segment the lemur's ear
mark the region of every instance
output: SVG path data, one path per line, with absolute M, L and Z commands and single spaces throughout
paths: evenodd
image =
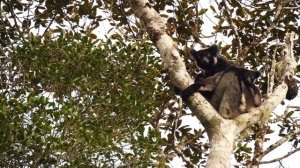
M 197 53 L 197 51 L 193 49 L 190 49 L 190 54 L 191 56 L 196 57 Z

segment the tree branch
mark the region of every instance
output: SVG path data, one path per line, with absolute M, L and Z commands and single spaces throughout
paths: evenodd
M 294 69 L 296 68 L 297 64 L 294 57 L 293 52 L 294 31 L 286 34 L 285 43 L 286 43 L 284 51 L 285 51 L 283 57 L 284 65 L 281 74 L 283 74 L 281 78 L 282 82 L 274 89 L 274 91 L 268 99 L 264 101 L 260 107 L 251 110 L 249 113 L 243 114 L 239 116 L 234 119 L 237 124 L 239 127 L 240 131 L 241 131 L 250 126 L 257 123 L 261 120 L 262 120 L 262 124 L 263 123 L 269 119 L 271 113 L 275 108 L 278 104 L 284 100 L 288 89 L 286 84 L 284 83 L 284 79 L 293 75 L 294 73 Z
M 297 65 L 297 63 L 294 57 L 293 48 L 294 45 L 295 33 L 293 32 L 289 33 L 287 33 L 285 39 L 285 48 L 283 54 L 283 58 L 284 68 L 281 73 L 282 74 L 283 74 L 281 78 L 283 80 L 287 78 L 291 78 L 294 74 L 294 71 Z
M 282 0 L 278 0 L 278 5 L 276 6 L 276 10 L 273 21 L 272 20 L 273 24 L 264 31 L 261 36 L 253 41 L 250 45 L 245 47 L 243 53 L 244 51 L 243 55 L 247 55 L 251 48 L 255 47 L 256 46 L 265 38 L 269 35 L 271 31 L 275 28 L 277 24 L 280 19 L 280 15 L 284 6 L 284 4 L 288 2 L 289 1 Z
M 297 7 L 285 7 L 282 9 L 291 10 L 295 10 L 300 9 L 300 6 L 295 6 Z
M 285 110 L 284 114 L 283 114 L 279 116 L 275 114 L 276 116 L 277 117 L 271 120 L 270 119 L 270 123 L 274 123 L 282 121 L 283 119 L 287 117 L 287 115 L 289 115 L 289 113 L 287 113 L 287 110 Z
M 131 26 L 128 18 L 127 17 L 126 13 L 125 13 L 123 4 L 122 3 L 120 9 L 124 18 L 126 18 L 126 23 L 128 27 L 128 28 L 132 34 L 135 39 L 136 37 L 136 35 L 133 30 Z
M 287 108 L 297 110 L 295 111 L 299 111 L 300 110 L 300 106 L 298 106 L 288 105 Z
M 43 38 L 47 32 L 55 19 L 56 15 L 57 15 L 57 11 L 56 10 L 50 22 L 46 28 L 43 34 L 42 35 Z
M 282 100 L 284 99 L 287 92 L 287 86 L 283 81 L 274 91 L 270 97 L 256 110 L 252 112 L 246 114 L 246 115 L 250 114 L 247 116 L 241 115 L 237 117 L 238 123 L 240 126 L 241 131 L 246 128 L 261 121 L 260 130 L 257 135 L 255 141 L 255 149 L 253 155 L 252 161 L 246 167 L 257 168 L 263 157 L 263 151 L 264 135 L 266 134 L 267 130 L 267 124 L 266 124 L 269 119 L 271 113 Z
M 197 168 L 197 166 L 196 166 L 192 163 L 191 162 L 189 159 L 190 158 L 185 157 L 185 156 L 182 152 L 181 153 L 182 149 L 178 149 L 177 147 L 174 147 L 174 151 L 180 156 L 187 165 L 188 167 Z
M 260 107 L 252 109 L 249 113 L 246 113 L 239 116 L 234 119 L 234 120 L 239 127 L 239 130 L 242 131 L 250 126 L 259 122 L 263 118 L 265 118 L 265 116 L 269 116 L 272 111 L 276 108 L 278 104 L 283 101 L 286 95 L 287 91 L 287 86 L 283 81 L 281 84 L 276 87 L 274 91 L 269 98 L 264 101 Z
M 263 103 L 260 107 L 254 108 L 248 113 L 241 115 L 232 120 L 224 120 L 207 100 L 200 94 L 196 93 L 191 96 L 189 100 L 189 106 L 194 115 L 198 118 L 205 128 L 209 137 L 211 148 L 207 164 L 207 167 L 214 167 L 216 161 L 224 167 L 229 167 L 229 157 L 232 152 L 234 143 L 234 139 L 239 132 L 252 125 L 259 122 L 262 119 L 269 119 L 270 114 L 279 103 L 285 98 L 287 91 L 287 85 L 282 81 L 275 89 L 271 96 L 266 100 Z M 173 84 L 182 90 L 189 86 L 193 81 L 187 71 L 182 57 L 180 56 L 175 43 L 170 36 L 167 35 L 166 30 L 166 21 L 160 17 L 158 13 L 153 9 L 147 0 L 132 0 L 129 1 L 136 16 L 141 19 L 145 26 L 150 38 L 158 49 L 164 65 L 168 71 L 172 84 Z M 291 50 L 287 50 L 284 56 L 291 67 L 285 67 L 288 72 L 292 72 L 295 67 L 292 60 L 287 58 L 292 56 Z M 274 22 L 278 21 L 283 6 L 283 2 L 279 1 L 279 5 L 277 7 L 277 11 L 274 18 Z M 254 42 L 258 44 L 262 39 L 266 37 L 271 30 L 276 26 L 274 24 L 268 28 L 261 38 Z M 286 39 L 287 47 L 292 48 L 292 43 Z M 177 148 L 174 150 L 181 149 L 182 148 Z
M 296 131 L 291 132 L 286 136 L 276 142 L 268 147 L 264 152 L 263 155 L 264 156 L 266 155 L 281 145 L 287 141 L 292 137 L 298 134 L 300 134 L 300 130 L 296 130 Z
M 283 66 L 281 70 L 280 74 L 283 74 L 281 78 L 281 84 L 276 88 L 275 89 L 271 97 L 266 100 L 260 108 L 262 113 L 261 124 L 261 132 L 259 133 L 255 143 L 255 152 L 252 161 L 248 166 L 251 167 L 258 167 L 259 164 L 264 155 L 263 149 L 264 135 L 265 134 L 266 134 L 267 127 L 266 123 L 267 123 L 270 117 L 271 113 L 278 104 L 286 97 L 287 91 L 288 90 L 287 85 L 284 81 L 287 77 L 288 78 L 294 74 L 294 69 L 296 68 L 297 64 L 294 57 L 293 52 L 294 31 L 290 33 L 286 33 L 285 42 L 285 48 L 282 57 Z M 246 123 L 243 125 L 247 125 Z M 251 119 L 250 122 L 248 123 L 251 123 Z M 271 101 L 273 102 L 268 102 Z
M 275 73 L 276 69 L 274 68 L 276 68 L 275 64 L 276 66 L 276 61 L 275 57 L 277 52 L 278 46 L 278 38 L 277 40 L 274 52 L 272 56 L 270 71 L 269 75 L 268 76 L 268 83 L 267 92 L 267 96 L 271 96 L 270 95 L 273 91 L 275 79 Z
M 267 161 L 263 161 L 259 163 L 261 164 L 267 164 L 275 162 L 280 161 L 284 159 L 297 152 L 300 151 L 300 148 L 297 148 L 293 151 L 289 152 L 285 155 L 281 157 L 271 160 Z
M 166 21 L 162 18 L 159 15 L 151 6 L 147 0 L 132 0 L 128 1 L 131 5 L 136 16 L 141 19 L 145 26 L 150 38 L 155 44 L 159 51 L 164 64 L 164 67 L 167 68 L 172 84 L 173 84 L 182 90 L 189 86 L 193 81 L 187 71 L 182 57 L 180 57 L 177 47 L 175 43 L 170 36 L 166 35 Z M 191 102 L 189 105 L 190 108 L 195 115 L 201 122 L 205 127 L 205 123 L 209 124 L 212 119 L 224 120 L 211 105 L 210 103 L 206 101 L 204 97 L 201 94 L 197 93 L 190 97 Z
M 236 39 L 238 43 L 238 44 L 239 49 L 238 47 L 239 54 L 238 52 L 238 57 L 244 57 L 241 55 L 242 47 L 242 43 L 237 30 L 237 26 L 235 24 L 232 19 L 232 17 L 229 10 L 229 7 L 226 0 L 222 0 L 222 1 L 224 4 L 225 9 L 224 10 L 225 15 L 228 21 L 230 26 L 234 33 Z

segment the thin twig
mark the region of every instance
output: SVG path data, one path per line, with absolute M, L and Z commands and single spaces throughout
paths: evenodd
M 135 39 L 136 37 L 136 35 L 133 30 L 128 20 L 129 20 L 127 17 L 126 13 L 125 13 L 123 4 L 121 4 L 121 8 L 120 9 L 122 13 L 122 14 L 126 19 L 126 23 L 129 29 L 134 37 Z
M 48 30 L 52 24 L 57 14 L 57 12 L 55 12 L 52 19 L 51 20 L 49 24 L 45 30 L 42 36 L 43 37 Z
M 248 53 L 251 49 L 252 48 L 258 45 L 262 40 L 268 36 L 271 31 L 275 28 L 278 22 L 281 18 L 280 15 L 283 9 L 284 5 L 287 2 L 283 0 L 279 0 L 278 3 L 277 7 L 276 5 L 276 10 L 273 21 L 271 22 L 273 22 L 270 27 L 268 27 L 263 33 L 262 31 L 262 35 L 258 38 L 253 41 L 250 45 L 244 48 L 244 52 L 243 55 L 247 55 Z
M 196 167 L 193 163 L 191 163 L 190 159 L 186 157 L 182 151 L 182 150 L 185 145 L 181 144 L 176 144 L 176 135 L 175 133 L 178 126 L 178 122 L 180 118 L 182 115 L 183 106 L 181 105 L 183 104 L 182 99 L 178 99 L 179 101 L 179 107 L 176 113 L 176 115 L 172 130 L 173 142 L 173 149 L 175 152 L 176 153 L 180 156 L 187 165 L 189 167 L 197 168 Z
M 182 113 L 182 101 L 183 100 L 179 99 L 179 107 L 178 109 L 180 110 L 177 110 L 175 119 L 172 130 L 173 142 L 173 149 L 183 160 L 189 167 L 197 167 L 192 163 L 191 163 L 189 159 L 183 154 L 185 153 L 182 153 L 182 150 L 184 146 L 182 145 L 176 144 L 176 130 L 178 126 L 178 122 L 182 114 L 181 111 Z
M 187 141 L 180 143 L 180 145 L 186 146 L 190 144 L 194 141 L 196 140 L 201 136 L 203 136 L 204 129 L 203 131 L 199 131 L 196 135 L 195 134 L 193 138 L 187 140 Z
M 18 24 L 18 20 L 21 24 L 22 23 L 15 13 L 13 8 L 10 2 L 9 4 L 7 1 L 3 1 L 5 5 L 6 4 L 9 8 L 10 12 L 12 16 L 16 27 L 17 27 L 17 32 L 18 30 L 19 34 L 22 34 L 20 28 Z M 21 38 L 24 42 L 25 40 L 24 36 L 21 36 Z
M 261 164 L 267 164 L 275 162 L 280 161 L 284 159 L 297 152 L 300 151 L 300 148 L 297 148 L 293 151 L 289 152 L 285 155 L 281 157 L 271 160 L 267 161 L 263 161 L 259 163 Z
M 300 134 L 300 130 L 295 130 L 297 131 L 294 131 L 290 133 L 286 136 L 276 142 L 270 146 L 264 151 L 263 156 L 267 155 L 269 153 L 281 145 L 287 141 L 292 137 L 298 134 Z
M 274 83 L 275 75 L 276 61 L 275 57 L 277 52 L 278 46 L 278 37 L 277 40 L 274 52 L 272 56 L 271 66 L 269 75 L 268 80 L 269 80 L 268 83 L 268 87 L 267 96 L 270 96 L 273 91 Z
M 183 24 L 188 31 L 194 39 L 195 41 L 195 42 L 199 43 L 202 47 L 206 47 L 206 43 L 205 45 L 200 39 L 193 31 L 187 23 L 186 22 L 184 23 Z M 197 26 L 201 24 L 198 24 L 198 20 L 200 20 L 199 17 L 198 8 L 197 4 L 193 7 L 195 7 L 196 15 L 195 13 L 196 18 L 196 22 L 197 30 L 201 28 L 197 28 L 199 27 Z M 182 9 L 180 2 L 181 1 L 177 1 L 177 2 Z M 182 40 L 184 40 L 183 38 Z
M 183 160 L 187 165 L 189 167 L 197 168 L 197 166 L 196 166 L 192 163 L 191 162 L 186 156 L 185 158 L 185 156 L 181 151 L 181 150 L 175 147 L 174 150 Z
M 270 123 L 276 123 L 281 121 L 289 115 L 291 115 L 287 112 L 283 113 L 285 114 L 279 115 L 275 114 L 274 112 L 274 115 L 276 115 L 276 118 L 270 120 Z
M 227 19 L 230 25 L 230 26 L 234 33 L 236 39 L 238 43 L 238 45 L 239 49 L 238 47 L 239 54 L 238 52 L 238 57 L 242 57 L 242 55 L 240 55 L 242 50 L 242 45 L 241 40 L 238 33 L 237 28 L 237 27 L 234 22 L 233 23 L 232 17 L 229 10 L 229 7 L 226 0 L 222 0 L 222 1 L 224 4 L 225 9 L 224 12 Z
M 300 6 L 295 6 L 297 7 L 284 7 L 283 9 L 291 10 L 295 10 L 300 9 Z
M 300 106 L 294 106 L 290 105 L 286 107 L 292 109 L 300 110 Z
M 11 45 L 13 49 L 13 46 L 10 38 L 7 38 L 7 43 L 8 41 L 9 45 Z M 9 34 L 7 30 L 8 29 L 3 29 L 5 34 L 8 35 Z M 0 8 L 0 15 L 3 16 L 5 15 L 2 13 L 2 8 Z M 3 19 L 3 17 L 0 17 L 1 22 L 4 24 L 5 22 Z M 0 40 L 1 42 L 2 40 L 4 44 L 5 40 L 0 39 Z M 0 6 L 2 6 L 2 2 L 0 0 Z

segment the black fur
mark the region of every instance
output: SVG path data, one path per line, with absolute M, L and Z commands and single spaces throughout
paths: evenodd
M 212 96 L 210 102 L 223 118 L 231 119 L 239 115 L 239 114 L 248 112 L 250 108 L 259 106 L 261 103 L 261 95 L 258 88 L 252 83 L 249 83 L 256 78 L 254 77 L 258 74 L 254 71 L 251 71 L 243 69 L 230 68 L 224 72 L 222 77 L 217 84 Z M 245 78 L 244 74 L 250 75 L 252 78 Z
M 233 66 L 235 66 L 229 62 L 226 61 L 223 57 L 219 55 L 219 50 L 217 46 L 215 45 L 213 45 L 207 49 L 196 51 L 193 49 L 191 49 L 190 54 L 192 55 L 196 62 L 198 66 L 198 67 L 202 69 L 205 77 L 207 77 L 215 74 L 215 73 L 223 71 Z
M 298 94 L 299 86 L 298 88 L 297 81 L 295 79 L 291 78 L 287 78 L 286 77 L 285 82 L 288 86 L 288 90 L 286 95 L 286 99 L 289 100 L 291 100 L 295 98 Z
M 261 103 L 261 95 L 258 88 L 253 84 L 254 80 L 261 76 L 259 72 L 248 70 L 244 68 L 235 65 L 227 61 L 221 56 L 219 54 L 219 48 L 215 45 L 213 45 L 207 49 L 196 51 L 193 48 L 189 53 L 194 57 L 197 64 L 202 70 L 202 72 L 196 76 L 194 84 L 191 85 L 182 91 L 182 98 L 186 103 L 192 94 L 196 92 L 200 92 L 213 106 L 224 118 L 232 118 L 238 115 L 238 114 L 246 112 L 250 108 L 254 106 L 259 106 Z

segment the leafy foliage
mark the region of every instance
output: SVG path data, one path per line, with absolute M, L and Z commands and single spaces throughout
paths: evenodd
M 0 132 L 0 165 L 12 167 L 32 166 L 93 167 L 115 167 L 119 166 L 142 167 L 151 166 L 164 167 L 178 155 L 188 165 L 205 165 L 209 147 L 204 129 L 192 128 L 183 122 L 187 117 L 192 118 L 190 112 L 175 96 L 167 74 L 162 68 L 162 64 L 153 46 L 149 41 L 144 25 L 133 16 L 133 12 L 127 1 L 95 0 L 62 0 L 16 1 L 2 0 L 0 4 L 0 114 L 1 127 Z M 149 4 L 167 20 L 167 32 L 178 44 L 178 48 L 186 63 L 189 72 L 193 77 L 197 71 L 195 65 L 189 56 L 189 47 L 197 45 L 204 47 L 211 44 L 211 39 L 222 47 L 221 52 L 227 58 L 263 72 L 258 84 L 264 94 L 270 89 L 267 81 L 271 80 L 269 75 L 273 60 L 279 61 L 285 33 L 291 31 L 300 34 L 299 21 L 299 8 L 300 2 L 295 0 L 285 1 L 262 1 L 258 0 L 244 1 L 229 0 L 215 1 L 204 7 L 202 1 L 190 0 L 149 0 Z M 259 131 L 255 125 L 251 133 L 242 141 L 238 142 L 235 157 L 240 166 L 250 161 L 254 148 L 248 144 L 254 141 Z M 279 137 L 283 137 L 299 128 L 297 110 L 280 116 L 274 116 L 271 121 L 279 125 Z M 300 37 L 294 45 L 295 57 L 299 62 L 300 50 Z M 289 140 L 296 149 L 299 142 L 299 135 L 294 135 Z M 211 34 L 205 34 L 204 29 L 213 24 Z M 223 41 L 223 37 L 230 39 L 230 45 Z M 98 35 L 107 29 L 105 38 Z M 298 67 L 296 75 L 300 76 Z M 273 133 L 270 128 L 267 133 Z M 237 26 L 235 31 L 232 25 Z
M 161 83 L 154 77 L 159 77 L 161 68 L 159 58 L 152 56 L 154 47 L 145 41 L 141 41 L 125 44 L 120 36 L 117 41 L 112 39 L 93 41 L 86 36 L 66 34 L 62 34 L 54 40 L 40 38 L 33 35 L 28 41 L 17 47 L 16 52 L 9 54 L 6 61 L 14 71 L 4 71 L 4 75 L 8 77 L 7 85 L 1 92 L 1 123 L 3 123 L 1 141 L 2 165 L 20 166 L 33 165 L 56 166 L 60 165 L 71 166 L 110 166 L 123 164 L 136 165 L 146 165 L 151 163 L 155 153 L 160 152 L 157 144 L 161 141 L 158 131 L 150 130 L 149 134 L 145 135 L 145 128 L 155 108 L 160 106 L 160 94 L 162 90 Z M 137 155 L 140 159 L 136 159 Z

